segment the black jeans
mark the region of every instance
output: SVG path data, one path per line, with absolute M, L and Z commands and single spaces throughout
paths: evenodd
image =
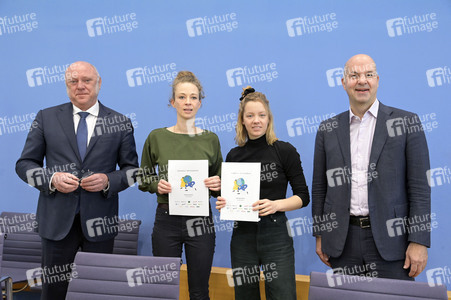
M 238 226 L 234 230 L 231 242 L 231 256 L 233 272 L 235 292 L 235 299 L 251 300 L 260 299 L 259 283 L 260 279 L 260 268 L 265 276 L 265 285 L 266 299 L 271 300 L 271 299 L 296 300 L 296 294 L 295 270 L 293 240 L 289 235 L 286 223 L 287 219 L 284 213 L 279 212 L 275 214 L 261 218 L 260 222 L 238 222 Z
M 190 299 L 202 300 L 209 299 L 209 280 L 211 269 L 215 245 L 215 234 L 211 212 L 209 217 L 202 217 L 180 216 L 169 215 L 168 210 L 163 208 L 157 208 L 154 226 L 152 236 L 152 248 L 154 256 L 177 257 L 182 257 L 182 246 L 185 245 L 185 251 L 187 267 Z

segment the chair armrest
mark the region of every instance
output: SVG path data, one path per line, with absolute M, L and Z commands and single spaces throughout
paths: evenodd
M 5 288 L 6 300 L 12 300 L 13 298 L 12 292 L 13 286 L 13 282 L 12 278 L 8 276 L 5 276 L 0 278 L 0 287 L 2 283 L 5 282 Z

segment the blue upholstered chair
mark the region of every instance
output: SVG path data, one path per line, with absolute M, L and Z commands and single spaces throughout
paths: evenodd
M 179 295 L 179 287 L 181 259 L 176 258 L 109 254 L 78 252 L 75 259 L 75 267 L 71 283 L 70 281 L 66 300 L 106 300 L 165 299 L 178 299 Z
M 392 300 L 433 299 L 448 300 L 447 295 L 446 286 L 442 285 L 437 285 L 432 287 L 427 284 L 429 283 L 401 280 L 343 275 L 338 275 L 326 273 L 312 272 L 310 276 L 309 300 L 345 300 L 354 299 L 377 300 Z

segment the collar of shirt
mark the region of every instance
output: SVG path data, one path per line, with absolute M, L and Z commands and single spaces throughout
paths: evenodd
M 377 98 L 376 99 L 369 109 L 365 113 L 362 119 L 365 119 L 370 113 L 376 120 L 377 118 L 379 106 L 379 102 Z M 349 107 L 349 113 L 350 113 L 349 121 L 350 125 L 352 121 L 354 118 L 359 118 L 359 117 L 355 115 L 352 111 L 351 107 Z
M 99 103 L 97 100 L 96 103 L 91 107 L 87 110 L 85 111 L 89 113 L 89 114 L 94 116 L 97 117 L 99 113 Z M 79 113 L 77 112 L 82 112 L 82 110 L 73 104 L 73 115 L 77 115 Z

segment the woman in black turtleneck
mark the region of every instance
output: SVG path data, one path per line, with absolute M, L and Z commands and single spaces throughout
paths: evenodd
M 248 86 L 242 94 L 236 129 L 236 141 L 239 146 L 228 152 L 226 162 L 261 162 L 260 200 L 253 204 L 255 210 L 259 210 L 260 222 L 247 222 L 239 221 L 233 232 L 231 243 L 231 256 L 233 273 L 235 280 L 235 299 L 251 300 L 260 298 L 259 283 L 260 269 L 264 272 L 266 299 L 281 299 L 285 300 L 296 299 L 296 288 L 293 241 L 288 231 L 287 220 L 284 212 L 307 206 L 309 202 L 309 194 L 303 172 L 299 155 L 294 147 L 286 142 L 278 141 L 274 133 L 273 118 L 266 96 Z M 218 196 L 217 206 L 219 210 L 225 206 L 226 199 Z M 286 198 L 287 183 L 291 184 L 293 196 Z

